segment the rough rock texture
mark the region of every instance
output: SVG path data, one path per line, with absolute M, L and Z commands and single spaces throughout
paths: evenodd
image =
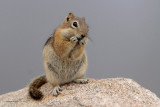
M 11 92 L 0 96 L 0 107 L 160 107 L 160 100 L 155 94 L 148 90 L 142 87 L 134 81 L 130 79 L 120 78 L 115 78 L 111 79 L 102 79 L 98 80 L 90 79 L 88 84 L 79 84 L 73 83 L 67 84 L 62 86 L 63 91 L 62 92 L 58 97 L 53 97 L 51 93 L 52 88 L 50 84 L 46 84 L 41 87 L 41 91 L 43 92 L 45 96 L 42 101 L 34 101 L 27 97 L 27 87 L 18 91 L 14 92 Z

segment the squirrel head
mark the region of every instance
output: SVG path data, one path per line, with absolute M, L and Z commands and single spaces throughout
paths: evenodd
M 77 36 L 81 38 L 82 37 L 88 36 L 88 32 L 89 28 L 85 21 L 85 18 L 84 17 L 80 18 L 76 16 L 74 16 L 74 15 L 71 11 L 68 15 L 68 17 L 67 15 L 63 22 L 61 26 L 62 27 L 68 29 L 68 28 L 73 30 L 76 35 Z

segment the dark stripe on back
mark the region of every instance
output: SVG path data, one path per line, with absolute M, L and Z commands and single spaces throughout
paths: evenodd
M 52 38 L 53 37 L 49 37 L 45 43 L 44 46 L 46 46 Z

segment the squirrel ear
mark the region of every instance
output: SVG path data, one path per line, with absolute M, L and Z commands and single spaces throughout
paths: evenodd
M 69 12 L 68 17 L 73 17 L 75 15 L 71 12 Z
M 66 17 L 67 23 L 70 19 L 71 18 L 75 15 L 71 12 L 67 14 L 69 15 Z
M 80 18 L 84 21 L 85 21 L 85 17 Z

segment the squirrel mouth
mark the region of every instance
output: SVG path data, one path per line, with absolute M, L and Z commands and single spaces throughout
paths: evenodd
M 86 35 L 81 35 L 81 37 L 78 37 L 78 39 L 79 41 L 83 39 L 85 36 Z

